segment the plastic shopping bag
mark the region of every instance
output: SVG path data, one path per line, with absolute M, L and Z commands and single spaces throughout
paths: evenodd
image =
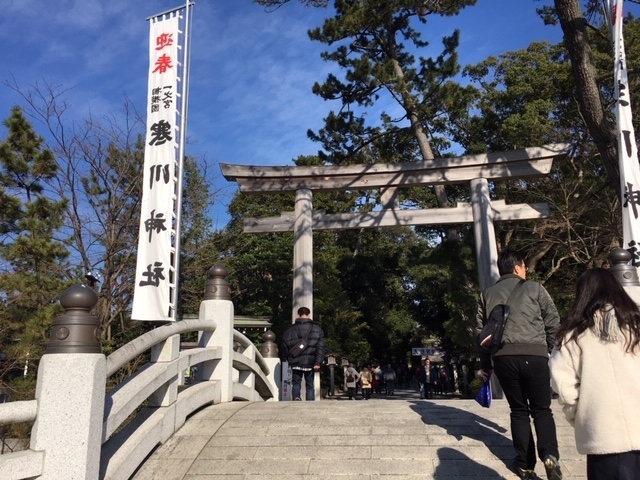
M 480 389 L 475 399 L 482 407 L 489 408 L 491 404 L 492 398 L 491 384 L 490 381 L 491 376 L 489 376 L 483 384 Z

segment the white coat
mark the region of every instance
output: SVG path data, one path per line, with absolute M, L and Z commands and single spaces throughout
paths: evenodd
M 582 454 L 600 454 L 619 453 L 640 450 L 640 410 L 638 403 L 640 396 L 640 352 L 632 353 L 625 353 L 625 341 L 622 337 L 612 341 L 603 340 L 593 327 L 580 334 L 576 341 L 563 342 L 561 349 L 554 348 L 550 358 L 550 367 L 553 390 L 559 395 L 559 401 L 568 420 L 575 428 L 575 439 L 578 452 Z

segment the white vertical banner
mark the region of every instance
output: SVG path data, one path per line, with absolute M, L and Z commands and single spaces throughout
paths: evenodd
M 135 285 L 132 318 L 136 320 L 157 321 L 167 321 L 174 320 L 176 276 L 175 219 L 176 193 L 178 177 L 177 161 L 179 142 L 178 78 L 179 58 L 179 12 L 175 11 L 150 19 L 149 55 L 150 61 L 148 83 L 147 125 L 144 163 L 143 188 Z
M 620 170 L 621 191 L 623 195 L 622 208 L 623 240 L 623 247 L 632 254 L 632 265 L 640 267 L 640 165 L 638 161 L 638 153 L 632 121 L 628 76 L 623 38 L 623 0 L 614 0 L 615 2 L 611 10 L 611 17 L 614 48 L 614 78 L 616 101 L 616 112 L 618 131 L 618 151 Z

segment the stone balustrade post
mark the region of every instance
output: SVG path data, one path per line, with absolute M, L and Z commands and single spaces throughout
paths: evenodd
M 151 352 L 150 363 L 156 363 L 171 362 L 176 360 L 180 354 L 180 335 L 172 335 L 163 342 L 152 347 Z M 178 374 L 172 380 L 164 385 L 149 397 L 148 406 L 153 407 L 165 407 L 173 404 L 177 401 L 178 389 L 180 378 Z
M 36 392 L 37 408 L 37 417 L 31 433 L 31 450 L 44 451 L 43 472 L 39 479 L 97 480 L 99 475 L 106 379 L 106 359 L 101 350 L 101 333 L 99 319 L 88 312 L 96 305 L 98 298 L 94 290 L 84 285 L 74 285 L 60 295 L 60 302 L 66 312 L 53 321 L 50 343 L 39 364 Z
M 263 333 L 263 341 L 260 352 L 264 359 L 270 370 L 269 374 L 267 376 L 268 380 L 274 385 L 278 394 L 268 401 L 282 401 L 282 395 L 281 389 L 282 379 L 282 366 L 280 361 L 278 348 L 275 342 L 276 335 L 270 330 Z
M 252 390 L 255 390 L 255 372 L 248 370 L 243 370 L 238 372 L 238 383 L 247 387 Z M 242 355 L 255 362 L 257 350 L 255 345 L 250 345 L 243 349 Z
M 216 323 L 217 327 L 214 332 L 203 332 L 199 342 L 199 347 L 222 347 L 222 359 L 203 363 L 201 380 L 206 381 L 219 381 L 221 388 L 221 402 L 231 402 L 233 398 L 233 340 L 234 318 L 234 306 L 230 299 L 229 286 L 225 278 L 228 272 L 223 265 L 215 265 L 208 272 L 209 278 L 206 283 L 204 297 L 200 307 L 200 319 L 209 320 Z

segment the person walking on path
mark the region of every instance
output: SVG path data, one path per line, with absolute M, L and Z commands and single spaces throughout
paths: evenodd
M 360 375 L 351 362 L 346 370 L 345 375 L 348 397 L 349 400 L 354 400 L 356 397 L 356 387 L 357 383 L 360 379 Z
M 439 380 L 440 378 L 439 371 L 436 365 L 432 364 L 428 358 L 427 363 L 429 371 L 430 387 L 431 390 L 430 393 L 432 399 L 433 395 L 439 393 Z
M 375 393 L 377 394 L 381 394 L 382 392 L 382 388 L 384 383 L 383 379 L 382 370 L 380 364 L 376 364 L 376 367 L 374 368 L 375 384 Z
M 283 334 L 282 346 L 283 356 L 290 364 L 292 371 L 292 394 L 295 400 L 301 400 L 301 384 L 304 377 L 306 389 L 306 400 L 311 401 L 315 400 L 314 381 L 314 372 L 319 371 L 324 358 L 325 351 L 324 338 L 324 333 L 321 327 L 311 319 L 311 313 L 308 307 L 300 307 L 297 311 L 298 317 L 293 324 Z M 295 356 L 296 347 L 304 343 L 305 344 L 302 352 Z
M 433 397 L 432 384 L 432 373 L 430 360 L 427 358 L 422 361 L 418 371 L 418 378 L 420 393 L 421 398 L 431 399 Z
M 526 281 L 526 267 L 524 254 L 506 248 L 498 256 L 499 280 L 492 286 L 483 291 L 479 299 L 476 319 L 478 335 L 495 305 L 504 304 L 517 285 L 519 289 L 509 301 L 510 312 L 503 335 L 503 347 L 492 355 L 481 351 L 481 374 L 485 381 L 493 370 L 504 392 L 510 408 L 511 429 L 513 444 L 516 452 L 515 465 L 516 473 L 523 479 L 535 478 L 536 453 L 544 464 L 548 480 L 561 480 L 562 475 L 559 465 L 559 454 L 555 423 L 551 409 L 551 396 L 549 362 L 549 354 L 552 350 L 560 322 L 558 313 L 553 301 L 544 287 L 535 281 Z M 530 423 L 530 415 L 533 419 L 537 442 L 537 453 Z
M 396 374 L 394 370 L 390 364 L 387 364 L 384 368 L 382 372 L 383 374 L 383 378 L 385 386 L 385 395 L 394 395 L 395 386 L 396 378 Z
M 447 395 L 447 394 L 449 390 L 449 376 L 447 372 L 447 368 L 443 367 L 440 372 L 441 389 L 443 395 Z
M 578 281 L 574 301 L 565 321 L 560 328 L 550 362 L 552 385 L 568 421 L 574 426 L 577 452 L 587 455 L 587 480 L 634 480 L 640 478 L 640 411 L 638 404 L 640 393 L 640 310 L 609 270 L 595 267 L 582 274 Z
M 368 400 L 371 398 L 372 386 L 372 375 L 370 370 L 368 366 L 364 366 L 360 373 L 360 380 L 362 389 L 362 393 L 363 399 Z
M 375 374 L 373 365 L 370 365 L 367 367 L 370 373 L 371 377 L 371 396 L 372 398 L 375 392 L 376 392 L 377 386 L 377 380 Z

